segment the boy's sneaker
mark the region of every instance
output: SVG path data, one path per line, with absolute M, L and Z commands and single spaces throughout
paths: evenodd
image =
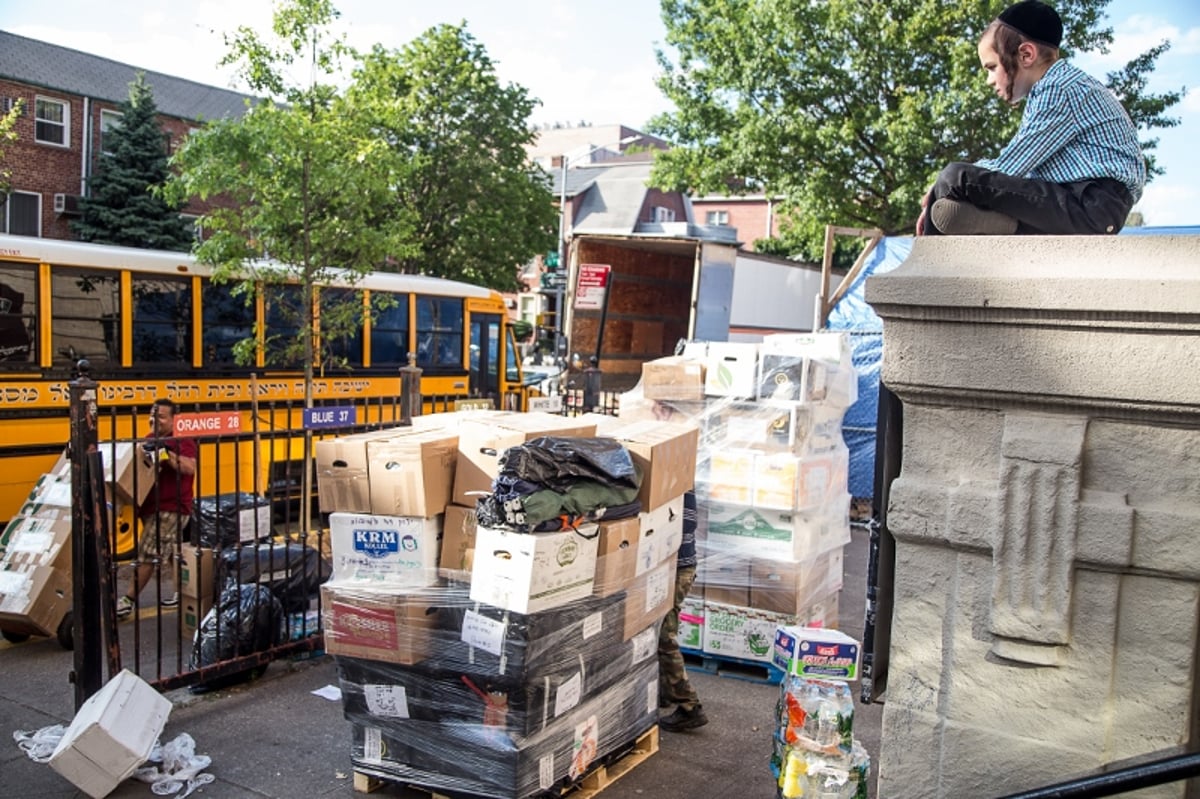
M 677 732 L 699 728 L 707 724 L 708 720 L 702 709 L 702 705 L 698 704 L 692 709 L 687 711 L 682 705 L 677 707 L 672 713 L 659 719 L 660 728 L 669 732 Z
M 937 230 L 946 235 L 1011 235 L 1016 232 L 1018 225 L 1017 220 L 1000 212 L 985 210 L 965 202 L 944 198 L 934 202 L 930 210 L 930 219 Z
M 160 606 L 166 608 L 176 607 L 179 603 L 179 594 L 176 590 L 172 595 L 165 596 L 160 599 Z
M 123 595 L 118 600 L 116 604 L 116 611 L 118 618 L 122 619 L 128 617 L 134 610 L 134 601 L 128 597 Z

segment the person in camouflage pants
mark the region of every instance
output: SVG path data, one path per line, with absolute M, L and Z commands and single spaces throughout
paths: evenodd
M 695 494 L 691 490 L 684 496 L 683 530 L 681 545 L 678 554 L 673 607 L 666 616 L 661 627 L 658 648 L 659 672 L 659 705 L 664 708 L 676 705 L 673 712 L 659 719 L 659 727 L 671 733 L 703 727 L 708 721 L 697 694 L 688 678 L 684 661 L 677 641 L 680 609 L 695 579 L 697 562 L 696 543 L 697 512 Z

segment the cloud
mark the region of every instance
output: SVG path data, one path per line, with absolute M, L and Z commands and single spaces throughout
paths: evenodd
M 1160 178 L 1145 188 L 1143 195 L 1134 210 L 1142 212 L 1146 226 L 1172 226 L 1197 224 L 1195 209 L 1200 205 L 1200 186 L 1167 182 L 1165 178 Z

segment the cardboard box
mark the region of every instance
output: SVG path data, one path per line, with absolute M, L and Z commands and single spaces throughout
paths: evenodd
M 599 435 L 615 439 L 626 448 L 643 475 L 638 497 L 644 510 L 655 509 L 676 499 L 695 486 L 697 451 L 699 439 L 699 427 L 692 424 L 678 424 L 649 421 L 598 425 Z
M 459 424 L 459 443 L 454 482 L 453 503 L 466 506 L 474 506 L 479 493 L 491 493 L 492 481 L 499 474 L 499 458 L 510 448 L 542 436 L 575 437 L 593 437 L 596 424 L 571 418 L 542 413 L 511 413 L 501 412 L 481 416 L 473 414 Z
M 375 514 L 429 518 L 443 513 L 451 500 L 458 449 L 458 436 L 437 429 L 421 432 L 412 432 L 384 439 L 367 441 L 368 478 L 371 512 Z
M 202 598 L 212 598 L 214 591 L 215 565 L 213 549 L 207 547 L 201 548 L 184 542 L 180 547 L 180 572 L 178 589 L 181 597 Z
M 748 556 L 709 549 L 699 560 L 697 572 L 697 582 L 703 586 L 703 593 L 705 601 L 746 607 L 750 604 L 750 560 Z
M 646 512 L 639 513 L 637 518 L 639 527 L 637 544 L 636 575 L 640 576 L 664 561 L 675 558 L 682 540 L 684 499 L 681 495 Z
M 675 588 L 676 560 L 671 560 L 636 578 L 626 594 L 623 640 L 628 640 L 648 627 L 660 621 L 673 607 Z
M 58 516 L 18 516 L 11 520 L 0 539 L 0 565 L 27 567 L 57 565 L 67 571 L 71 571 L 70 556 L 72 521 L 69 513 Z M 65 550 L 67 554 L 65 560 L 59 566 L 59 559 Z
M 442 516 L 430 518 L 363 514 L 335 513 L 330 515 L 330 536 L 333 559 L 331 580 L 360 584 L 385 584 L 396 587 L 418 587 L 436 584 L 442 522 Z
M 705 395 L 712 396 L 747 398 L 754 398 L 757 394 L 758 360 L 759 345 L 755 343 L 709 342 L 708 349 L 705 382 Z
M 475 508 L 453 505 L 447 505 L 444 520 L 438 574 L 444 578 L 466 583 L 470 583 L 475 549 L 477 521 Z
M 596 570 L 599 530 L 596 524 L 586 524 L 578 530 L 533 534 L 480 526 L 476 530 L 476 548 L 469 599 L 519 613 L 530 614 L 556 607 L 592 595 Z
M 81 706 L 48 761 L 50 767 L 94 799 L 106 796 L 143 764 L 164 727 L 172 707 L 171 703 L 141 678 L 125 668 Z
M 643 363 L 641 385 L 643 395 L 647 400 L 696 401 L 703 399 L 705 382 L 705 364 L 700 361 L 678 356 L 668 356 Z
M 723 449 L 711 453 L 706 474 L 701 482 L 702 493 L 707 499 L 717 502 L 745 504 L 751 504 L 753 493 L 753 481 L 757 452 L 749 449 Z
M 676 639 L 679 646 L 690 650 L 701 651 L 703 644 L 704 612 L 704 600 L 688 596 L 680 607 L 678 632 Z
M 329 439 L 319 440 L 314 443 L 314 454 L 316 462 L 319 508 L 322 513 L 371 513 L 371 507 L 366 446 L 367 442 L 384 434 L 393 435 L 395 431 L 381 431 L 368 434 L 357 434 Z
M 72 506 L 71 480 L 68 476 L 42 475 L 35 483 L 25 503 L 36 506 L 49 506 L 68 509 L 68 513 Z
M 325 648 L 327 653 L 382 661 L 403 665 L 414 665 L 429 657 L 432 632 L 437 626 L 438 615 L 436 609 L 443 601 L 437 591 L 415 591 L 400 593 L 390 590 L 380 590 L 327 583 L 321 586 Z
M 772 650 L 772 664 L 786 673 L 808 678 L 817 679 L 852 681 L 858 678 L 862 648 L 857 640 L 836 630 L 788 625 L 781 625 L 775 633 Z
M 115 485 L 117 501 L 131 504 L 136 507 L 140 506 L 154 486 L 157 476 L 157 461 L 145 458 L 140 442 L 117 441 L 107 441 L 97 444 L 102 457 L 106 492 Z
M 792 562 L 754 558 L 750 565 L 750 607 L 791 615 L 802 614 L 822 597 L 837 593 L 843 587 L 843 547 L 838 547 L 806 561 Z
M 631 517 L 626 519 L 603 521 L 598 524 L 599 532 L 596 569 L 593 594 L 600 597 L 609 596 L 632 585 L 637 574 L 640 522 L 639 517 Z
M 751 504 L 758 507 L 785 510 L 809 509 L 830 503 L 847 493 L 849 460 L 847 447 L 840 446 L 828 453 L 799 457 L 786 453 L 760 454 L 755 461 Z
M 706 415 L 703 437 L 704 447 L 711 451 L 727 448 L 748 449 L 767 451 L 791 451 L 808 413 L 807 409 L 793 403 L 760 402 L 756 403 L 736 402 L 722 402 Z
M 0 627 L 11 632 L 47 636 L 54 636 L 61 621 L 73 606 L 70 570 L 51 566 L 30 566 L 0 570 Z M 69 548 L 60 551 L 59 562 L 70 559 L 70 553 Z
M 804 511 L 787 511 L 757 508 L 742 504 L 715 502 L 708 502 L 707 541 L 713 550 L 788 561 L 805 560 L 850 542 L 849 508 L 850 496 L 846 494 L 830 505 Z
M 186 649 L 194 639 L 195 634 L 203 622 L 205 617 L 213 607 L 214 601 L 212 594 L 202 598 L 190 596 L 184 596 L 181 591 L 179 610 L 182 630 L 181 639 Z

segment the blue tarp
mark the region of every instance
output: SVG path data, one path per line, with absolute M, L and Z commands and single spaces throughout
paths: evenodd
M 849 491 L 856 498 L 870 498 L 873 492 L 878 393 L 882 347 L 883 323 L 864 298 L 864 284 L 869 276 L 888 272 L 900 265 L 910 254 L 913 241 L 912 237 L 884 237 L 872 252 L 858 277 L 831 311 L 826 327 L 830 330 L 844 330 L 850 333 L 853 362 L 858 374 L 858 401 L 848 409 L 843 422 L 844 437 L 849 450 Z

